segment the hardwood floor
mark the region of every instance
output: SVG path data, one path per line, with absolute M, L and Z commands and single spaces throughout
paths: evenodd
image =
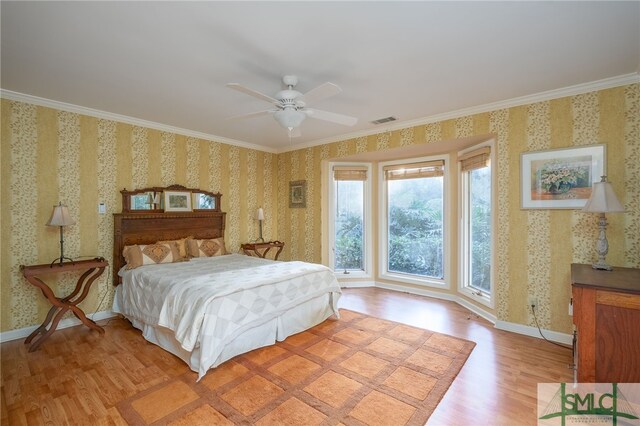
M 82 327 L 77 327 L 56 331 L 38 351 L 28 353 L 22 339 L 0 344 L 1 366 L 1 421 L 2 425 L 71 424 L 125 424 L 116 407 L 118 402 L 151 387 L 187 372 L 188 368 L 182 361 L 146 341 L 123 319 L 99 322 L 107 330 L 104 336 Z M 571 360 L 571 351 L 540 340 L 497 330 L 489 323 L 454 303 L 375 288 L 344 289 L 341 307 L 471 340 L 477 344 L 462 370 L 430 419 L 428 425 L 521 425 L 536 424 L 536 395 L 538 382 L 567 382 L 572 380 L 572 373 L 567 367 Z
M 542 340 L 495 329 L 492 324 L 455 303 L 375 288 L 344 289 L 341 307 L 466 339 L 475 342 L 476 346 L 461 371 L 429 420 L 428 425 L 537 425 L 537 383 L 568 382 L 573 380 L 572 370 L 567 367 L 572 361 L 571 349 L 562 348 Z

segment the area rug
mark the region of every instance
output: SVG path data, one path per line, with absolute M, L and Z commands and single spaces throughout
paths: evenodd
M 210 371 L 200 382 L 196 382 L 196 373 L 188 373 L 144 391 L 118 403 L 117 408 L 128 423 L 134 425 L 231 425 L 235 424 L 278 425 L 424 425 L 466 361 L 475 344 L 469 341 L 341 309 L 341 318 L 328 320 L 309 330 L 290 337 L 284 341 L 234 358 Z

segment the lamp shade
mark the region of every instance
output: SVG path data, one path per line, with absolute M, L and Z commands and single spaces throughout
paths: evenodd
M 72 219 L 69 213 L 67 206 L 61 204 L 54 206 L 51 217 L 50 218 L 46 225 L 51 226 L 66 226 L 75 224 L 75 220 Z
M 264 212 L 262 208 L 258 208 L 256 215 L 256 219 L 260 221 L 263 221 L 264 219 Z
M 582 210 L 586 212 L 601 213 L 624 212 L 624 207 L 620 202 L 616 196 L 612 186 L 609 182 L 606 181 L 606 177 L 603 177 L 601 182 L 598 182 L 593 184 L 591 196 Z

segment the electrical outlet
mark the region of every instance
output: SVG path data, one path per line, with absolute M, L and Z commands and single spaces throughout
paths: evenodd
M 527 303 L 527 308 L 530 309 L 531 307 L 532 306 L 536 307 L 538 306 L 538 302 L 536 297 L 534 296 L 528 296 Z

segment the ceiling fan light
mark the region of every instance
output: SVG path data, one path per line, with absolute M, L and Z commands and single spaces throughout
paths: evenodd
M 292 109 L 284 109 L 278 111 L 274 113 L 275 120 L 283 127 L 288 129 L 293 128 L 299 127 L 302 122 L 306 116 L 303 112 Z

